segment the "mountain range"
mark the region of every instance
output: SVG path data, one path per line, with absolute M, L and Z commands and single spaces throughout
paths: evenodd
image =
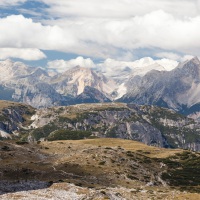
M 36 108 L 56 106 L 69 105 L 80 103 L 87 103 L 110 102 L 114 101 L 150 105 L 156 105 L 172 109 L 186 115 L 190 115 L 197 118 L 199 117 L 198 111 L 200 110 L 200 62 L 197 57 L 179 64 L 175 61 L 164 59 L 160 60 L 156 60 L 146 57 L 131 63 L 116 63 L 116 67 L 110 69 L 99 65 L 94 69 L 76 66 L 62 73 L 53 74 L 43 68 L 36 68 L 27 66 L 21 62 L 13 62 L 10 60 L 0 61 L 0 99 L 26 103 Z M 108 58 L 106 66 L 110 63 Z

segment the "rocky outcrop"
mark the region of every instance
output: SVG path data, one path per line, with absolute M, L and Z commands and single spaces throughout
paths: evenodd
M 102 137 L 121 138 L 139 141 L 149 145 L 170 148 L 188 148 L 196 151 L 200 151 L 199 145 L 200 143 L 200 124 L 194 120 L 181 115 L 171 110 L 166 109 L 153 106 L 140 106 L 133 104 L 106 103 L 102 104 L 83 104 L 65 107 L 57 107 L 49 109 L 40 109 L 36 114 L 34 118 L 35 119 L 31 126 L 37 128 L 31 131 L 29 134 L 37 139 L 44 138 L 48 139 L 48 135 L 52 135 L 54 131 L 64 129 L 64 130 L 79 131 L 91 131 L 92 136 Z M 46 134 L 40 134 L 44 132 Z
M 73 137 L 77 139 L 92 136 L 99 137 L 120 138 L 139 141 L 148 145 L 171 148 L 184 148 L 196 151 L 200 151 L 200 126 L 199 122 L 181 115 L 171 110 L 166 109 L 153 106 L 140 106 L 133 104 L 112 103 L 90 104 L 80 104 L 72 106 L 60 107 L 54 107 L 42 109 L 35 111 L 32 107 L 17 103 L 2 101 L 0 103 L 0 138 L 9 138 L 14 135 L 18 135 L 21 139 L 29 142 L 32 141 L 43 140 L 51 138 L 59 138 L 61 133 L 63 139 L 65 134 L 77 135 Z M 53 137 L 55 133 L 57 137 Z M 81 137 L 80 134 L 84 134 Z
M 0 137 L 3 138 L 10 138 L 11 136 L 11 134 L 18 134 L 22 129 L 26 129 L 25 126 L 26 126 L 31 122 L 30 120 L 31 116 L 35 113 L 35 111 L 31 106 L 27 106 L 22 104 L 10 102 L 2 101 L 0 101 L 0 127 L 1 133 Z

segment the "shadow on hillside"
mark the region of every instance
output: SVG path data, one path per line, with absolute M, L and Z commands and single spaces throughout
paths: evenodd
M 24 191 L 34 190 L 43 189 L 47 188 L 51 186 L 51 183 L 47 182 L 37 181 L 0 181 L 0 195 L 7 194 L 5 193 L 10 193 Z

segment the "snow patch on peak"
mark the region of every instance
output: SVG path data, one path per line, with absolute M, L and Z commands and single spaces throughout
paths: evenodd
M 123 61 L 119 61 L 112 59 L 108 59 L 104 61 L 106 62 L 97 65 L 97 69 L 103 73 L 104 75 L 115 78 L 115 79 L 120 78 L 123 76 L 123 79 L 127 79 L 131 73 L 132 74 L 143 76 L 148 72 L 154 69 L 156 70 L 163 71 L 170 71 L 174 69 L 174 68 L 178 66 L 178 62 L 176 61 L 167 59 L 155 60 L 150 57 L 145 57 L 138 60 L 130 62 Z
M 150 71 L 155 70 L 160 71 L 164 71 L 165 69 L 165 68 L 157 63 L 153 63 L 153 64 L 146 66 L 140 67 L 136 67 L 136 68 L 132 70 L 132 72 L 130 76 L 132 77 L 135 76 L 139 76 L 141 77 L 148 73 Z
M 142 67 L 154 64 L 155 61 L 150 57 L 146 57 L 142 58 L 138 60 L 137 60 L 134 62 L 136 66 L 137 65 L 138 67 Z
M 157 63 L 162 66 L 163 66 L 163 67 L 166 71 L 170 71 L 177 67 L 179 63 L 177 61 L 166 59 L 165 58 L 163 59 L 154 61 Z

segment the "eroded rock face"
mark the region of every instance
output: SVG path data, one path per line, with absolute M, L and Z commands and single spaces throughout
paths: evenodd
M 11 134 L 18 134 L 21 129 L 28 129 L 24 126 L 27 126 L 30 122 L 31 116 L 35 113 L 35 109 L 30 106 L 28 106 L 24 104 L 17 103 L 4 101 L 0 101 L 0 133 L 1 131 L 0 137 L 5 138 L 11 138 Z
M 181 115 L 171 110 L 166 109 L 153 106 L 140 106 L 132 104 L 103 103 L 105 104 L 83 104 L 65 107 L 58 107 L 47 109 L 39 109 L 33 119 L 32 126 L 37 128 L 29 134 L 38 139 L 39 137 L 48 139 L 48 135 L 53 135 L 54 131 L 64 129 L 64 130 L 79 131 L 90 131 L 93 136 L 103 137 L 120 138 L 134 140 L 142 142 L 148 145 L 164 147 L 179 148 L 186 148 L 198 151 L 200 150 L 199 146 L 200 130 L 200 124 L 194 120 Z M 51 130 L 45 135 L 39 136 L 38 133 L 44 132 L 44 130 Z
M 9 138 L 13 135 L 17 135 L 28 142 L 53 138 L 60 139 L 60 133 L 64 140 L 66 133 L 62 131 L 73 131 L 68 134 L 77 134 L 76 139 L 81 139 L 90 135 L 100 137 L 120 138 L 134 140 L 142 142 L 148 145 L 172 148 L 186 148 L 198 151 L 200 150 L 200 126 L 199 122 L 170 110 L 153 106 L 140 106 L 133 104 L 112 103 L 90 104 L 81 104 L 72 106 L 44 108 L 36 110 L 29 106 L 21 104 L 2 101 L 1 105 L 5 104 L 2 108 L 0 114 L 0 130 L 1 138 Z M 86 136 L 79 136 L 85 131 Z M 53 136 L 57 133 L 56 137 Z

